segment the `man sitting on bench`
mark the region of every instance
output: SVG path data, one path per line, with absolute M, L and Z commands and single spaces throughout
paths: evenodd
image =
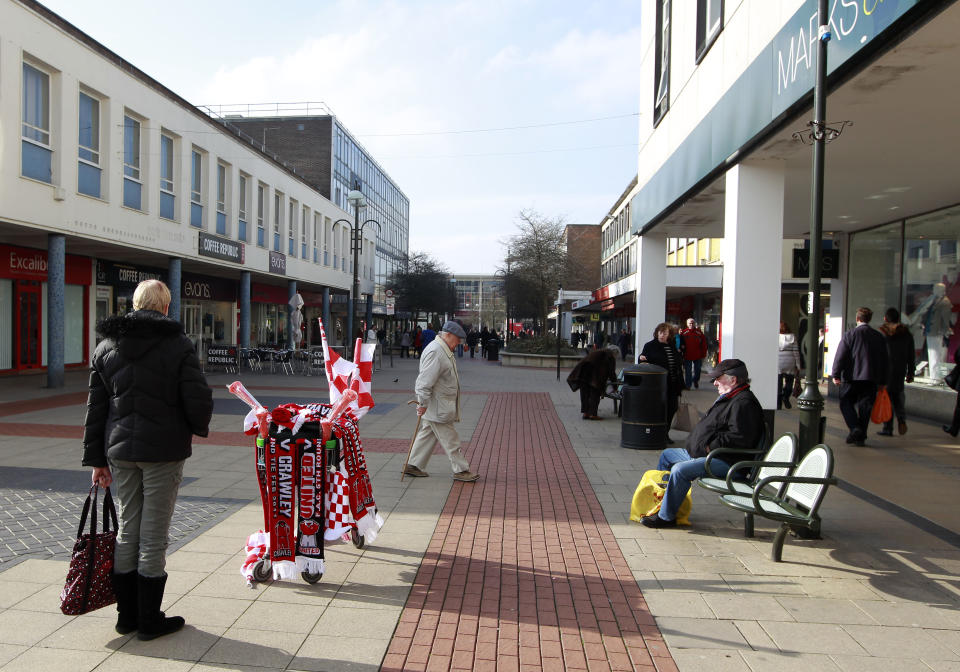
M 705 463 L 707 454 L 714 448 L 740 448 L 752 450 L 756 448 L 764 435 L 764 423 L 761 405 L 750 389 L 746 365 L 740 359 L 725 359 L 709 374 L 720 395 L 705 416 L 700 420 L 687 437 L 685 448 L 667 448 L 660 454 L 658 470 L 672 472 L 658 514 L 643 517 L 641 522 L 647 527 L 656 528 L 676 527 L 677 512 L 694 480 L 706 475 Z M 712 459 L 711 470 L 714 476 L 720 478 L 725 476 L 731 465 L 718 459 Z

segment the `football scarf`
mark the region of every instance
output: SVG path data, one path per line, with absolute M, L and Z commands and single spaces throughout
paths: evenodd
M 324 574 L 324 561 L 323 536 L 318 534 L 323 527 L 325 516 L 323 494 L 325 490 L 326 462 L 326 451 L 322 449 L 317 423 L 309 423 L 297 434 L 296 443 L 299 457 L 298 494 L 298 526 L 296 550 L 296 566 L 299 571 L 314 574 Z
M 296 513 L 295 506 L 296 474 L 296 444 L 291 431 L 285 429 L 270 433 L 266 444 L 265 467 L 266 485 L 268 497 L 266 511 L 268 519 L 267 530 L 270 536 L 269 555 L 274 579 L 287 579 L 296 577 L 297 567 L 294 554 L 295 542 L 294 534 Z

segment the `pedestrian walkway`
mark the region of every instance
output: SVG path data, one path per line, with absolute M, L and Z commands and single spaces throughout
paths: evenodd
M 563 670 L 670 670 L 675 668 L 586 477 L 547 394 L 501 393 L 491 395 L 466 455 L 482 479 L 474 485 L 455 485 L 445 506 L 384 661 L 383 670 Z
M 405 403 L 412 396 L 417 360 L 398 360 L 374 375 L 375 408 L 360 424 L 375 494 L 385 525 L 377 541 L 359 550 L 348 544 L 327 548 L 327 572 L 317 585 L 292 580 L 246 587 L 239 572 L 244 538 L 262 524 L 249 440 L 238 431 L 243 413 L 223 387 L 236 376 L 209 373 L 216 404 L 211 436 L 195 443 L 194 456 L 187 461 L 167 570 L 170 576 L 163 609 L 187 619 L 185 630 L 147 643 L 114 633 L 109 608 L 81 618 L 60 615 L 57 598 L 66 572 L 65 528 L 71 536 L 90 471 L 78 466 L 87 374 L 70 372 L 61 391 L 42 390 L 40 376 L 0 380 L 0 670 L 230 670 L 525 669 L 792 670 L 960 670 L 960 516 L 955 487 L 960 470 L 959 446 L 935 425 L 911 419 L 906 437 L 871 437 L 866 448 L 847 446 L 834 402 L 827 400 L 827 440 L 836 451 L 839 486 L 830 490 L 823 508 L 823 540 L 788 539 L 781 564 L 768 560 L 773 524 L 758 520 L 756 538 L 744 539 L 741 516 L 696 487 L 690 528 L 651 530 L 628 520 L 631 496 L 643 470 L 655 467 L 657 451 L 622 450 L 611 403 L 601 404 L 602 422 L 581 421 L 577 398 L 552 370 L 514 369 L 467 358 L 460 360 L 464 420 L 459 426 L 472 467 L 483 476 L 476 484 L 453 484 L 445 456 L 436 452 L 428 467 L 431 478 L 398 478 L 416 417 Z M 259 397 L 293 401 L 326 399 L 324 378 L 243 373 L 242 380 Z M 796 431 L 798 414 L 795 410 L 777 412 L 775 432 Z M 686 396 L 704 411 L 715 395 L 704 386 Z M 30 507 L 22 499 L 28 490 L 37 496 Z

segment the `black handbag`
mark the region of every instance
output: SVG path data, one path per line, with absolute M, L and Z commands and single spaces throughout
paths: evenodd
M 71 557 L 66 582 L 61 594 L 61 611 L 67 615 L 80 615 L 116 603 L 112 582 L 115 543 L 117 531 L 117 517 L 109 487 L 105 491 L 103 505 L 103 532 L 97 532 L 97 496 L 98 486 L 94 483 L 83 506 L 77 537 Z M 91 519 L 89 533 L 83 533 L 88 513 Z M 109 529 L 112 520 L 113 530 Z
M 944 378 L 944 382 L 952 389 L 960 391 L 960 366 L 955 365 L 952 371 Z

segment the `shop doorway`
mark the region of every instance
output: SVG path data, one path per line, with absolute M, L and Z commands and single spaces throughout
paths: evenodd
M 17 339 L 18 368 L 25 369 L 40 368 L 42 364 L 42 335 L 41 331 L 42 317 L 42 290 L 40 281 L 19 281 L 17 285 L 15 328 Z
M 199 345 L 201 341 L 201 310 L 199 304 L 185 303 L 182 308 L 182 317 L 181 321 L 185 332 L 187 336 L 193 343 L 196 352 L 200 355 Z

